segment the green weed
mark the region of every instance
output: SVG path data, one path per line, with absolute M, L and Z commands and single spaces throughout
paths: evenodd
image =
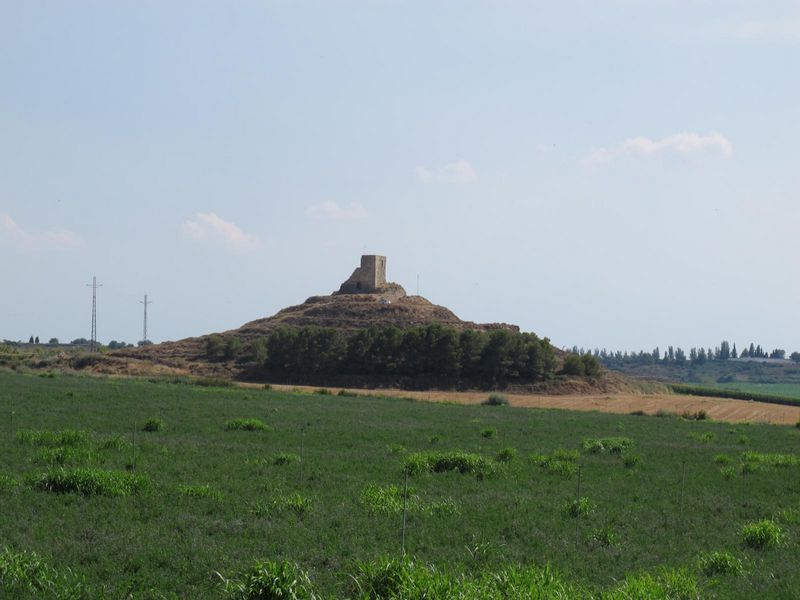
M 619 544 L 619 535 L 613 528 L 609 526 L 599 528 L 595 529 L 590 533 L 589 538 L 592 542 L 600 546 L 607 547 L 615 546 Z
M 633 442 L 630 438 L 624 437 L 609 437 L 605 438 L 587 438 L 581 441 L 581 449 L 585 452 L 595 454 L 601 454 L 605 453 L 612 454 L 621 454 L 633 447 Z
M 716 438 L 716 434 L 712 432 L 706 432 L 701 434 L 699 433 L 690 433 L 688 436 L 702 443 L 709 443 L 713 442 Z
M 79 577 L 69 570 L 60 571 L 50 566 L 47 562 L 34 552 L 15 552 L 5 546 L 0 552 L 0 596 L 11 598 L 27 598 L 69 600 L 82 600 L 96 597 L 88 588 L 84 579 Z
M 210 498 L 215 499 L 222 499 L 222 493 L 214 489 L 210 485 L 206 484 L 204 485 L 181 485 L 177 487 L 178 494 L 194 499 Z
M 31 481 L 33 488 L 54 493 L 74 493 L 83 495 L 124 496 L 138 493 L 147 490 L 150 486 L 150 480 L 147 476 L 116 471 L 112 471 L 89 468 L 57 468 L 33 477 Z
M 288 561 L 279 562 L 267 561 L 257 561 L 252 567 L 234 578 L 228 579 L 217 573 L 222 582 L 221 590 L 224 598 L 231 600 L 314 600 L 318 597 L 314 591 L 312 583 L 307 572 L 302 569 L 295 563 Z
M 747 546 L 756 549 L 760 549 L 771 548 L 779 545 L 783 536 L 781 528 L 773 521 L 769 519 L 764 519 L 760 521 L 748 523 L 742 526 L 739 533 L 743 543 Z
M 312 504 L 311 499 L 297 492 L 294 493 L 286 495 L 278 494 L 268 501 L 260 501 L 253 504 L 251 510 L 256 516 L 261 516 L 272 517 L 288 511 L 293 513 L 298 516 L 302 516 L 310 510 Z
M 68 429 L 56 431 L 21 429 L 16 432 L 16 438 L 18 442 L 29 445 L 54 447 L 61 446 L 84 446 L 90 444 L 90 437 L 85 431 Z
M 158 432 L 163 431 L 165 427 L 164 423 L 161 419 L 157 418 L 149 418 L 144 424 L 141 431 L 150 432 Z
M 530 460 L 548 474 L 552 474 L 570 477 L 578 472 L 578 461 L 579 455 L 578 451 L 574 451 L 558 449 L 549 454 L 537 454 L 531 455 Z
M 586 497 L 582 497 L 568 502 L 563 505 L 561 511 L 564 516 L 575 518 L 580 517 L 585 517 L 592 513 L 597 507 Z
M 699 600 L 703 595 L 696 579 L 687 569 L 662 569 L 654 573 L 644 573 L 628 575 L 620 585 L 602 596 L 603 600 Z
M 699 555 L 697 561 L 697 568 L 704 576 L 711 577 L 717 575 L 724 575 L 728 574 L 735 575 L 741 575 L 744 571 L 742 560 L 736 557 L 729 552 L 725 551 L 717 551 L 715 552 L 704 552 Z
M 715 463 L 716 464 L 721 465 L 725 465 L 729 464 L 732 460 L 730 456 L 723 454 L 716 454 L 713 459 Z
M 513 461 L 516 457 L 518 453 L 516 449 L 509 447 L 503 449 L 496 455 L 495 460 L 500 463 L 508 463 Z
M 495 436 L 497 432 L 498 431 L 494 428 L 485 428 L 481 430 L 481 436 L 484 438 L 489 439 Z
M 440 473 L 450 471 L 454 471 L 464 474 L 472 474 L 481 479 L 495 473 L 496 469 L 492 462 L 480 455 L 457 451 L 449 452 L 436 452 L 414 453 L 407 456 L 404 467 L 411 476 L 427 472 L 432 473 Z
M 252 418 L 238 418 L 226 422 L 225 426 L 225 430 L 230 431 L 263 431 L 268 429 L 268 426 L 258 419 Z

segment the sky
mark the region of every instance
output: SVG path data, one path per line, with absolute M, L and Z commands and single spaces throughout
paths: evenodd
M 90 337 L 92 275 L 98 278 L 97 338 L 133 342 L 142 338 L 142 298 L 149 294 L 149 338 L 157 342 L 223 331 L 339 288 L 365 253 L 387 255 L 388 278 L 425 297 L 470 321 L 514 323 L 564 346 L 628 350 L 755 342 L 769 348 L 800 349 L 798 257 L 800 253 L 800 2 L 723 0 L 573 1 L 449 0 L 61 1 L 0 1 L 0 339 Z

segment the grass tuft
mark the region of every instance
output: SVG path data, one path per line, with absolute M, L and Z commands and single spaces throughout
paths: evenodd
M 150 479 L 146 476 L 116 471 L 112 471 L 90 468 L 75 468 L 71 469 L 59 468 L 32 477 L 32 485 L 35 489 L 55 493 L 74 493 L 89 496 L 125 496 L 135 494 L 147 490 L 150 486 Z
M 558 449 L 549 454 L 535 454 L 530 457 L 531 461 L 547 473 L 562 476 L 570 477 L 578 472 L 578 461 L 579 455 L 578 451 L 574 451 L 561 449 Z
M 261 420 L 253 418 L 237 418 L 226 422 L 225 427 L 225 431 L 261 431 L 268 430 L 268 427 Z
M 84 579 L 79 577 L 69 570 L 60 571 L 54 568 L 34 552 L 15 552 L 5 546 L 0 552 L 0 595 L 4 598 L 26 598 L 70 600 L 81 600 L 95 597 L 88 589 Z
M 500 463 L 508 463 L 513 461 L 516 457 L 518 453 L 516 449 L 509 447 L 503 449 L 496 455 L 495 460 Z
M 141 431 L 150 432 L 158 432 L 163 431 L 165 427 L 164 423 L 161 419 L 157 418 L 149 418 L 144 424 Z
M 755 549 L 763 549 L 775 547 L 779 545 L 783 537 L 783 533 L 780 527 L 773 521 L 769 519 L 764 519 L 759 521 L 748 523 L 742 526 L 740 530 L 740 536 L 744 544 L 749 547 Z
M 581 449 L 585 452 L 593 454 L 601 454 L 605 453 L 612 454 L 621 454 L 625 451 L 630 450 L 633 446 L 633 442 L 630 438 L 624 437 L 608 437 L 604 438 L 587 438 L 581 441 Z
M 217 573 L 222 582 L 221 590 L 223 597 L 229 600 L 314 600 L 318 599 L 308 574 L 295 563 L 288 561 L 279 562 L 267 561 L 257 561 L 252 567 L 234 578 L 228 579 Z
M 432 452 L 414 453 L 407 456 L 404 467 L 411 476 L 423 473 L 440 473 L 450 471 L 454 471 L 464 474 L 472 474 L 481 479 L 495 473 L 496 467 L 491 461 L 480 455 L 457 451 L 449 452 Z
M 727 551 L 717 551 L 713 552 L 704 552 L 699 555 L 697 559 L 697 566 L 699 571 L 705 576 L 710 577 L 717 575 L 724 575 L 728 574 L 735 575 L 741 575 L 744 571 L 742 560 Z
M 21 429 L 16 434 L 17 441 L 24 444 L 36 446 L 56 447 L 61 446 L 87 446 L 90 442 L 90 438 L 87 432 L 80 430 L 67 429 L 56 431 Z

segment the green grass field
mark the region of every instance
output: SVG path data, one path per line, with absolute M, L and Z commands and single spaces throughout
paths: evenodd
M 717 383 L 713 386 L 722 389 L 730 389 L 752 393 L 779 396 L 800 400 L 800 383 L 763 383 L 741 382 L 728 382 L 726 383 Z
M 0 597 L 49 597 L 24 587 L 31 572 L 83 581 L 79 597 L 224 598 L 221 576 L 235 579 L 258 560 L 291 561 L 307 572 L 317 594 L 339 598 L 359 596 L 352 575 L 363 584 L 387 557 L 401 556 L 404 464 L 412 465 L 404 550 L 415 559 L 414 575 L 437 573 L 452 582 L 463 575 L 476 586 L 501 584 L 475 580 L 517 565 L 551 566 L 563 582 L 595 598 L 800 598 L 800 432 L 799 428 L 505 407 L 433 404 L 391 399 L 304 394 L 69 376 L 42 377 L 0 371 L 0 550 Z M 769 518 L 779 530 L 776 546 L 757 537 L 769 530 L 742 533 L 743 525 Z M 25 552 L 34 552 L 44 566 L 12 569 Z M 538 598 L 578 598 L 574 591 L 527 596 Z M 451 467 L 473 471 L 430 472 Z M 720 550 L 731 556 L 703 556 Z

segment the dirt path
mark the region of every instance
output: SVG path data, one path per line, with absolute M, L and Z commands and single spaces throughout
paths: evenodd
M 796 424 L 800 419 L 800 407 L 730 399 L 671 394 L 650 394 L 646 395 L 628 394 L 596 395 L 537 395 L 505 394 L 512 406 L 523 407 L 554 408 L 585 411 L 595 411 L 626 414 L 640 410 L 650 415 L 662 411 L 681 414 L 685 411 L 695 412 L 703 409 L 712 420 L 732 422 L 758 422 L 780 424 Z M 451 402 L 467 404 L 479 404 L 487 398 L 487 392 L 443 392 L 439 391 L 423 392 L 388 389 L 358 389 L 358 394 L 414 398 L 420 400 L 436 402 Z M 290 390 L 296 388 L 313 391 L 316 387 L 290 386 L 272 386 L 276 389 Z M 331 388 L 332 393 L 337 393 L 340 388 Z

